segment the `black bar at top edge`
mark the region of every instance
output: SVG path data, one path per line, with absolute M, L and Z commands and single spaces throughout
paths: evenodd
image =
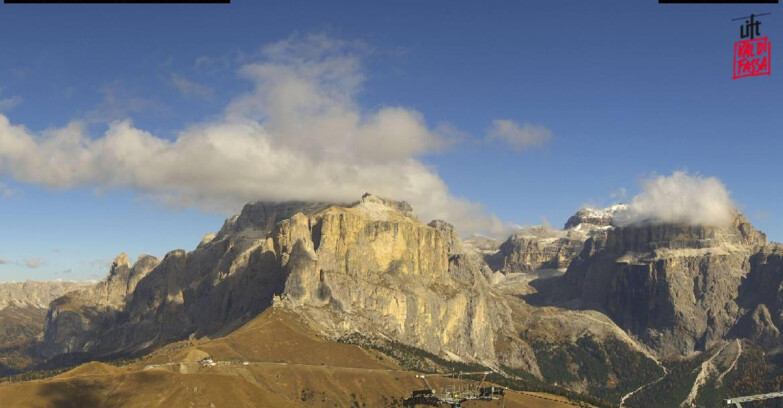
M 658 0 L 659 4 L 778 4 L 780 0 Z
M 3 3 L 8 4 L 230 4 L 230 0 L 3 0 Z

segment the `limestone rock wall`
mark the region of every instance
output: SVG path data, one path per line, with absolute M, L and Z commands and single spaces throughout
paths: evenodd
M 449 353 L 497 365 L 494 343 L 497 333 L 512 327 L 508 305 L 490 292 L 487 269 L 479 257 L 471 262 L 459 255 L 460 241 L 450 224 L 438 220 L 427 226 L 415 218 L 409 205 L 368 195 L 352 206 L 332 206 L 321 203 L 248 204 L 239 216 L 229 219 L 218 234 L 206 237 L 193 252 L 172 251 L 161 260 L 140 259 L 133 267 L 125 256 L 117 257 L 107 278 L 92 290 L 57 300 L 50 311 L 45 338 L 46 354 L 81 353 L 92 356 L 131 354 L 192 335 L 218 335 L 232 331 L 271 305 L 273 297 L 282 296 L 281 304 L 305 316 L 327 336 L 338 337 L 356 332 L 384 336 L 440 354 Z M 507 353 L 511 363 L 525 360 L 512 351 Z
M 502 270 L 506 272 L 528 272 L 540 269 L 565 269 L 582 249 L 586 235 L 574 232 L 564 232 L 556 231 L 535 233 L 527 232 L 514 234 L 500 246 L 499 251 L 503 259 L 503 265 Z
M 637 336 L 649 346 L 664 356 L 675 357 L 706 349 L 733 333 L 739 318 L 747 312 L 747 307 L 737 303 L 741 286 L 753 268 L 751 258 L 766 242 L 764 235 L 753 229 L 744 217 L 738 214 L 733 225 L 723 228 L 664 224 L 631 226 L 612 229 L 603 237 L 592 238 L 586 243 L 582 253 L 572 263 L 565 276 L 565 280 L 582 306 L 603 311 L 621 327 Z
M 274 236 L 283 264 L 289 275 L 284 294 L 285 304 L 308 315 L 327 332 L 336 337 L 356 332 L 381 334 L 437 354 L 448 352 L 495 364 L 494 336 L 503 326 L 502 319 L 510 320 L 508 310 L 489 296 L 489 284 L 481 271 L 462 272 L 460 282 L 450 274 L 449 256 L 458 243 L 450 226 L 441 222 L 425 225 L 397 210 L 397 206 L 378 207 L 379 202 L 365 199 L 352 208 L 333 207 L 309 217 L 298 215 L 279 224 Z
M 616 205 L 602 209 L 583 208 L 569 218 L 565 225 L 564 229 L 556 229 L 546 226 L 527 227 L 513 234 L 504 242 L 500 246 L 498 251 L 485 257 L 488 264 L 494 269 L 504 273 L 525 272 L 530 272 L 542 269 L 566 269 L 582 250 L 583 246 L 588 238 L 605 236 L 607 231 L 612 229 L 612 217 L 618 211 L 628 206 L 622 205 Z
M 110 327 L 120 319 L 130 295 L 133 293 L 138 283 L 158 265 L 158 258 L 142 255 L 132 267 L 126 254 L 122 253 L 114 259 L 107 278 L 96 284 L 67 294 L 55 300 L 50 304 L 44 331 L 43 355 L 50 356 L 66 353 L 81 352 L 95 344 L 97 332 Z

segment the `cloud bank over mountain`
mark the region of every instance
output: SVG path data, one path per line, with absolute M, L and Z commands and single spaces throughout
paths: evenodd
M 726 226 L 732 221 L 736 207 L 723 183 L 715 177 L 706 177 L 699 175 L 691 175 L 683 171 L 677 171 L 669 176 L 661 176 L 646 178 L 642 183 L 643 191 L 634 197 L 626 210 L 618 212 L 614 217 L 613 222 L 618 225 L 625 225 L 649 223 L 679 223 L 691 225 L 720 226 Z
M 456 131 L 449 124 L 429 125 L 420 112 L 401 106 L 385 106 L 368 112 L 357 105 L 356 96 L 365 80 L 361 66 L 362 45 L 336 40 L 323 34 L 289 39 L 264 48 L 262 61 L 241 66 L 240 75 L 252 83 L 252 90 L 235 98 L 218 118 L 186 127 L 174 140 L 161 137 L 134 126 L 130 120 L 113 121 L 102 136 L 93 138 L 88 135 L 86 122 L 76 120 L 63 127 L 35 133 L 0 114 L 0 172 L 20 181 L 60 189 L 94 185 L 99 189 L 133 189 L 174 206 L 191 206 L 228 214 L 235 213 L 243 203 L 258 200 L 326 200 L 349 203 L 367 191 L 382 196 L 409 201 L 423 220 L 439 218 L 455 223 L 462 233 L 481 232 L 502 235 L 510 226 L 483 211 L 480 204 L 453 196 L 440 176 L 419 159 L 421 155 L 440 151 L 454 141 Z M 541 139 L 539 130 L 517 129 L 500 132 L 525 145 L 528 136 Z

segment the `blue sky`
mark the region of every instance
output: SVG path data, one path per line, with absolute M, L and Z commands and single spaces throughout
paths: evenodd
M 773 240 L 783 240 L 781 173 L 781 82 L 774 60 L 772 76 L 731 80 L 732 43 L 739 39 L 739 25 L 730 19 L 769 11 L 760 28 L 777 50 L 783 18 L 778 5 L 658 5 L 655 1 L 395 2 L 259 2 L 236 0 L 230 5 L 0 6 L 0 112 L 10 123 L 1 132 L 23 132 L 41 144 L 22 151 L 0 144 L 0 280 L 101 279 L 117 253 L 162 255 L 175 248 L 193 249 L 203 234 L 214 231 L 248 199 L 310 198 L 321 193 L 340 200 L 364 189 L 408 198 L 426 213 L 455 219 L 468 229 L 494 221 L 523 225 L 547 222 L 560 226 L 580 205 L 605 205 L 633 198 L 645 177 L 682 170 L 720 179 L 743 212 Z M 90 145 L 90 159 L 73 158 L 42 141 L 72 124 L 83 145 L 116 134 L 118 143 Z M 221 147 L 214 162 L 175 140 L 197 134 L 241 148 Z M 495 126 L 500 119 L 515 124 L 524 144 L 506 143 Z M 308 166 L 285 168 L 289 158 L 305 158 L 323 179 L 306 180 Z M 356 116 L 360 121 L 319 132 L 335 116 L 344 124 Z M 292 114 L 305 111 L 316 118 L 302 126 Z M 243 173 L 226 173 L 199 184 L 234 163 Z M 288 106 L 296 95 L 308 97 L 304 105 Z M 269 144 L 254 144 L 253 137 L 268 138 Z M 192 179 L 176 170 L 194 168 Z M 360 147 L 329 150 L 358 141 Z M 238 174 L 249 174 L 246 181 L 233 183 Z M 169 158 L 178 165 L 156 167 Z

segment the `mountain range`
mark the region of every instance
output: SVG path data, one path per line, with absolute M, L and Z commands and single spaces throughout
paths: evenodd
M 550 406 L 712 407 L 726 396 L 780 390 L 783 313 L 783 246 L 769 242 L 737 211 L 728 225 L 710 226 L 649 220 L 621 225 L 613 219 L 628 206 L 580 210 L 559 229 L 544 226 L 523 228 L 501 242 L 485 236 L 461 237 L 446 220 L 420 221 L 409 204 L 367 194 L 352 204 L 305 202 L 251 203 L 214 233 L 205 235 L 194 251 L 172 250 L 161 259 L 141 255 L 133 262 L 123 253 L 115 259 L 106 278 L 98 283 L 50 290 L 53 295 L 1 295 L 0 304 L 33 305 L 40 314 L 30 317 L 40 328 L 26 333 L 25 361 L 7 373 L 29 370 L 43 377 L 76 367 L 57 376 L 0 387 L 0 400 L 55 406 L 58 401 L 85 401 L 104 406 L 147 406 L 152 400 L 195 406 L 397 406 L 419 383 L 413 372 L 490 371 L 489 381 L 528 393 L 509 393 L 508 406 Z M 208 356 L 225 364 L 205 366 L 197 362 Z M 134 397 L 126 395 L 131 386 L 145 389 Z

